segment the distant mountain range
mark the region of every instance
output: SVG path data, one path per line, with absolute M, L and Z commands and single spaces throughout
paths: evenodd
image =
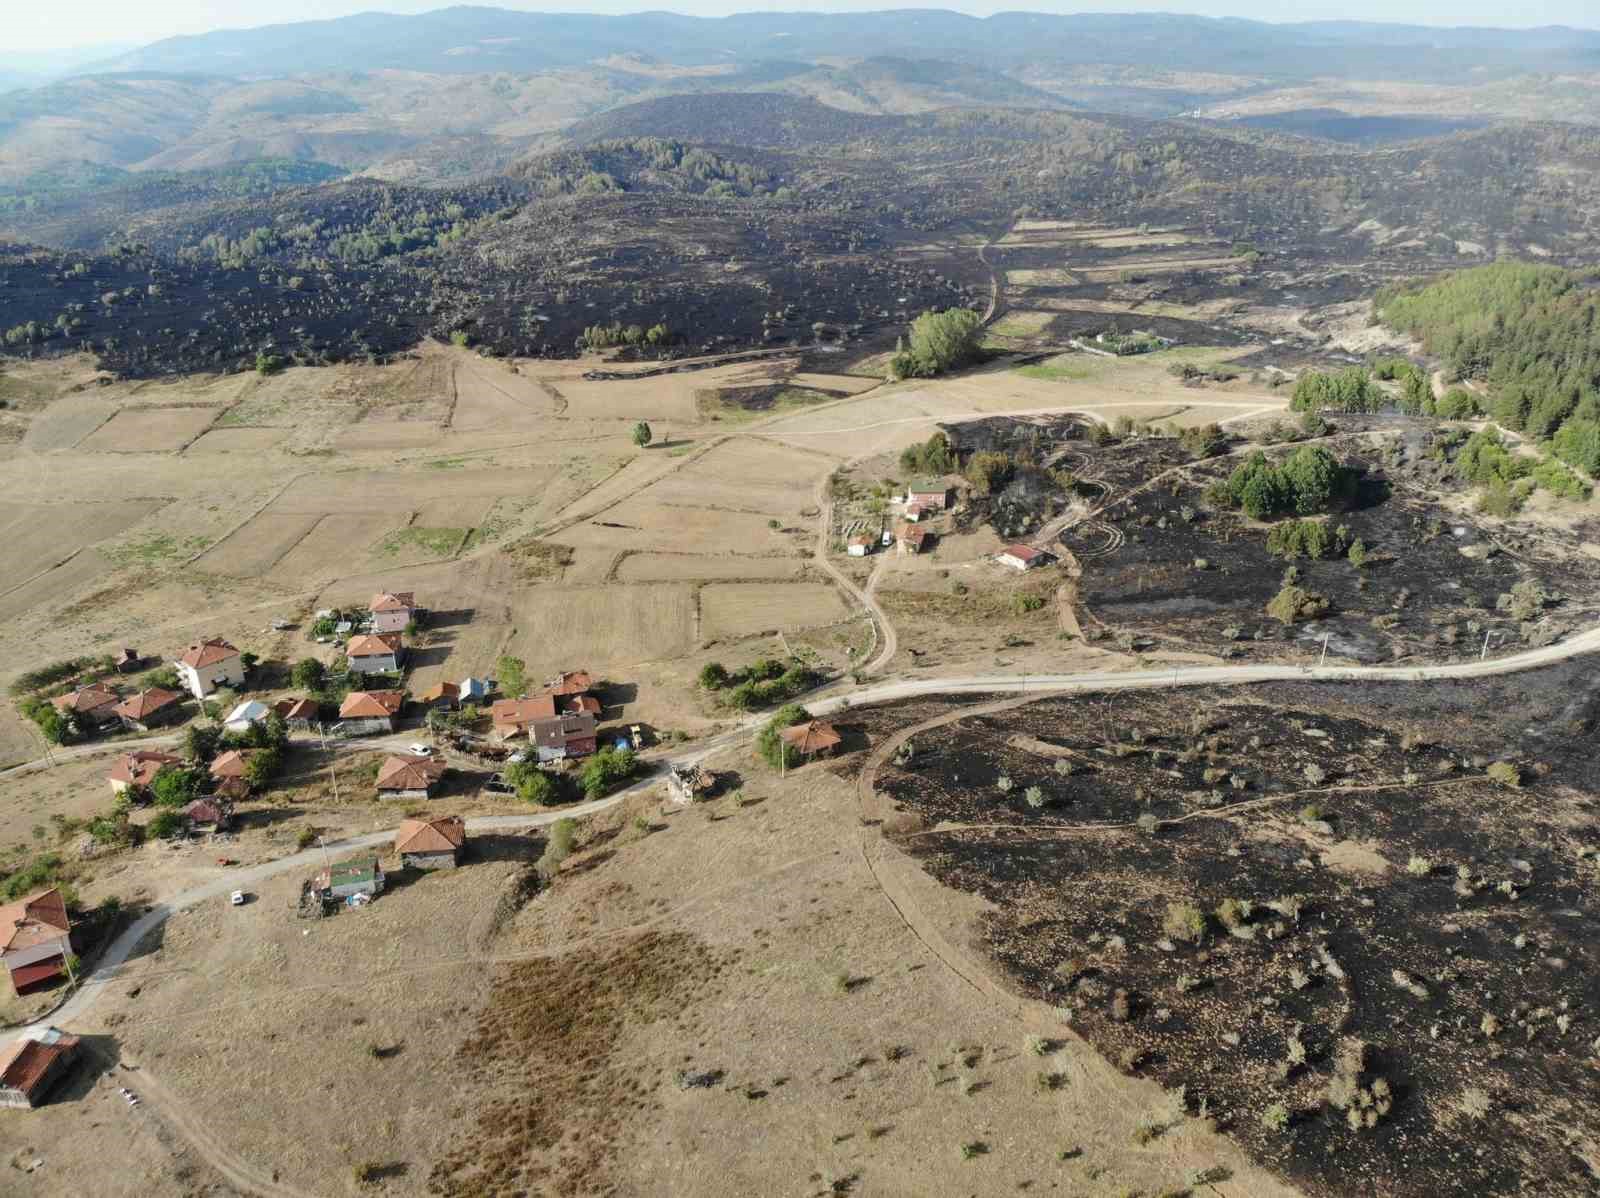
M 1600 69 L 1600 32 L 1556 27 L 1529 30 L 1453 29 L 1347 22 L 1284 24 L 1163 14 L 1079 14 L 1005 13 L 982 19 L 942 10 L 899 10 L 859 13 L 746 13 L 723 18 L 698 18 L 657 11 L 625 16 L 538 13 L 461 6 L 411 16 L 368 13 L 334 19 L 171 38 L 82 67 L 85 72 L 193 72 L 230 75 L 390 69 L 441 73 L 530 72 L 582 65 L 617 54 L 639 54 L 681 66 L 721 66 L 773 59 L 879 56 L 930 58 L 1001 68 L 1037 61 L 1112 64 L 1158 70 L 1245 71 L 1299 77 L 1354 74 L 1412 79 L 1459 79 L 1463 72 Z

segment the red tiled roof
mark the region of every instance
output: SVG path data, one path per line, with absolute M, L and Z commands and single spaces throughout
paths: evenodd
M 564 672 L 556 677 L 546 689 L 557 696 L 584 694 L 593 689 L 596 681 L 588 671 L 580 671 Z
M 363 634 L 352 637 L 348 643 L 346 650 L 348 657 L 372 656 L 382 656 L 398 652 L 403 646 L 403 640 L 400 633 L 384 633 L 380 634 Z
M 369 605 L 369 611 L 373 612 L 409 610 L 415 607 L 414 592 L 385 592 L 374 596 Z
M 242 776 L 232 776 L 214 780 L 212 788 L 215 796 L 234 799 L 243 799 L 249 796 L 249 785 Z
M 150 688 L 128 698 L 117 704 L 113 710 L 119 715 L 136 720 L 143 719 L 179 701 L 182 697 L 180 693 L 158 688 Z
M 897 531 L 898 538 L 903 541 L 913 542 L 920 545 L 930 535 L 927 529 L 915 526 L 902 525 Z
M 460 687 L 457 683 L 441 681 L 420 694 L 420 701 L 432 703 L 447 698 L 454 700 L 459 698 Z
M 391 717 L 399 712 L 403 706 L 404 692 L 397 690 L 351 691 L 341 703 L 339 714 L 341 718 L 380 718 Z
M 274 709 L 284 720 L 314 720 L 320 713 L 320 705 L 316 700 L 309 698 L 300 698 L 289 696 L 274 705 Z
M 117 702 L 117 696 L 107 688 L 98 684 L 92 684 L 51 700 L 52 704 L 58 711 L 88 713 Z
M 249 761 L 254 750 L 229 750 L 218 755 L 211 764 L 210 769 L 211 776 L 218 779 L 231 778 L 243 778 Z
M 227 805 L 214 798 L 204 797 L 193 801 L 183 808 L 183 814 L 192 821 L 202 823 L 221 823 L 232 815 Z
M 602 713 L 602 705 L 597 698 L 587 695 L 569 697 L 562 710 L 569 713 L 579 713 L 597 716 Z
M 832 725 L 823 721 L 814 720 L 783 729 L 780 734 L 784 742 L 804 754 L 809 754 L 834 747 L 841 743 L 841 737 Z
M 553 718 L 556 714 L 555 697 L 549 693 L 525 699 L 504 699 L 494 702 L 490 707 L 491 721 L 497 727 L 523 727 L 536 720 Z
M 213 665 L 238 655 L 238 650 L 223 638 L 210 638 L 204 641 L 190 645 L 178 661 L 195 669 Z
M 1030 562 L 1042 556 L 1042 551 L 1023 544 L 1016 544 L 1008 546 L 1000 552 L 1002 556 L 1009 556 L 1025 563 Z
M 108 776 L 108 781 L 123 782 L 147 788 L 152 782 L 157 772 L 164 766 L 181 764 L 183 759 L 175 755 L 156 751 L 140 750 L 121 754 Z
M 407 790 L 425 789 L 438 782 L 447 769 L 445 762 L 435 758 L 404 755 L 393 755 L 386 758 L 380 767 L 376 781 L 377 789 Z
M 66 966 L 63 956 L 58 955 L 9 971 L 13 988 L 20 991 L 39 982 L 46 981 L 66 974 Z
M 70 931 L 70 921 L 63 896 L 58 888 L 48 888 L 0 907 L 0 952 L 22 949 L 53 940 Z
M 60 1035 L 52 1044 L 30 1039 L 17 1040 L 0 1058 L 0 1084 L 19 1091 L 30 1098 L 58 1059 L 76 1049 L 80 1040 L 74 1036 Z M 15 981 L 24 970 L 18 970 L 12 975 Z M 29 984 L 18 980 L 17 985 Z
M 394 848 L 395 853 L 414 853 L 447 852 L 461 848 L 466 838 L 464 822 L 459 816 L 446 816 L 429 820 L 409 819 L 403 821 L 397 830 Z

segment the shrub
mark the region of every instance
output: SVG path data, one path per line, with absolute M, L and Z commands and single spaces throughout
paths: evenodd
M 1316 560 L 1336 553 L 1343 547 L 1336 533 L 1330 531 L 1323 521 L 1312 519 L 1291 519 L 1275 525 L 1268 534 L 1267 547 L 1270 553 L 1288 559 L 1304 556 Z
M 600 750 L 586 760 L 579 775 L 580 785 L 589 799 L 599 798 L 612 791 L 639 771 L 639 763 L 633 750 L 608 747 Z
M 296 663 L 291 672 L 291 681 L 298 688 L 314 691 L 322 686 L 326 672 L 324 664 L 316 658 L 306 657 Z
M 535 867 L 539 876 L 547 882 L 555 876 L 561 864 L 571 853 L 575 844 L 577 828 L 576 821 L 570 818 L 561 818 L 551 825 L 546 845 Z
M 42 700 L 25 700 L 18 705 L 23 715 L 35 723 L 43 736 L 49 743 L 59 745 L 70 739 L 71 726 L 68 720 L 49 702 Z
M 559 793 L 555 782 L 549 774 L 532 762 L 523 761 L 509 764 L 503 772 L 504 781 L 515 789 L 519 798 L 528 803 L 547 806 L 558 801 Z
M 165 839 L 176 835 L 183 827 L 184 819 L 176 810 L 164 809 L 157 812 L 148 823 L 146 827 L 147 834 L 154 837 Z
M 698 684 L 702 689 L 711 690 L 719 689 L 727 684 L 730 675 L 724 666 L 716 662 L 708 662 L 700 671 L 698 677 Z
M 1503 786 L 1511 788 L 1520 788 L 1522 784 L 1521 772 L 1514 763 L 1503 761 L 1497 761 L 1487 767 L 1486 776 Z
M 1181 902 L 1169 902 L 1162 924 L 1163 933 L 1172 940 L 1196 943 L 1204 936 L 1206 925 L 1206 917 L 1200 909 L 1192 904 Z
M 497 665 L 497 683 L 502 693 L 508 697 L 521 697 L 526 684 L 525 675 L 526 663 L 518 657 L 503 654 L 499 659 Z
M 972 455 L 962 473 L 972 485 L 976 495 L 989 496 L 1003 489 L 1012 476 L 1015 464 L 1007 454 L 993 451 L 979 451 Z
M 1358 538 L 1351 542 L 1346 554 L 1348 560 L 1352 566 L 1359 569 L 1368 561 L 1368 551 L 1363 541 Z
M 1029 786 L 1024 793 L 1024 798 L 1030 808 L 1041 809 L 1046 805 L 1047 799 L 1041 788 L 1037 786 Z
M 152 780 L 150 789 L 154 803 L 165 808 L 181 808 L 199 796 L 202 778 L 198 770 L 172 766 L 163 766 Z
M 1292 584 L 1284 586 L 1266 606 L 1267 614 L 1285 624 L 1290 624 L 1302 620 L 1314 619 L 1329 611 L 1329 602 L 1324 596 Z
M 1273 1103 L 1263 1110 L 1259 1118 L 1262 1127 L 1266 1130 L 1276 1132 L 1281 1132 L 1289 1127 L 1290 1117 L 1288 1109 L 1281 1103 Z
M 901 468 L 908 473 L 917 474 L 944 475 L 955 471 L 957 462 L 947 437 L 943 432 L 936 432 L 925 443 L 910 446 L 903 450 L 899 459 Z
M 297 849 L 304 851 L 317 841 L 317 834 L 315 829 L 309 826 L 304 826 L 299 831 L 296 838 Z

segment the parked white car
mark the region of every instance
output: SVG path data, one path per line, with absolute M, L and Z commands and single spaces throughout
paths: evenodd
M 408 749 L 411 754 L 418 756 L 431 756 L 434 752 L 433 748 L 429 745 L 421 743 L 413 743 L 408 746 Z
M 245 893 L 241 890 L 235 890 L 230 897 L 230 905 L 237 906 L 245 905 L 247 898 Z

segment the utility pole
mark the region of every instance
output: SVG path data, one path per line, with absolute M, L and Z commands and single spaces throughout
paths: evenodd
M 1319 662 L 1319 668 L 1325 666 L 1331 632 L 1325 632 L 1323 639 L 1323 645 L 1321 655 Z
M 1486 629 L 1483 646 L 1480 655 L 1480 661 L 1485 660 L 1491 637 L 1493 634 L 1494 629 Z

